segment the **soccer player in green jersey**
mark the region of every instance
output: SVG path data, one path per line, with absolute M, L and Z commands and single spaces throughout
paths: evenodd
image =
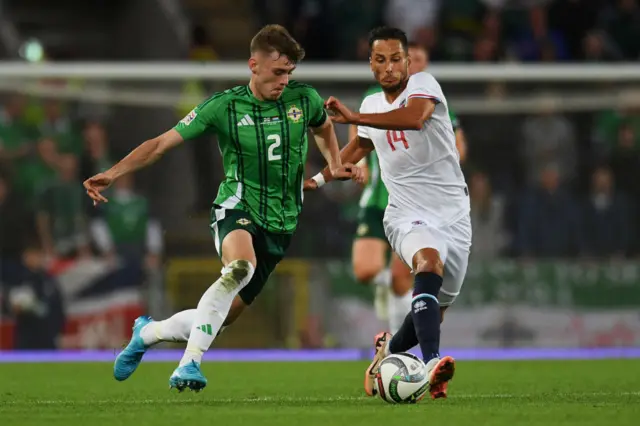
M 207 382 L 200 369 L 202 358 L 223 326 L 232 323 L 247 305 L 259 294 L 271 273 L 283 257 L 297 225 L 302 206 L 304 173 L 307 150 L 307 128 L 312 129 L 317 144 L 328 164 L 332 178 L 360 180 L 360 169 L 349 164 L 341 164 L 338 144 L 332 123 L 324 108 L 324 101 L 313 87 L 289 80 L 290 75 L 304 55 L 304 51 L 282 26 L 270 25 L 263 28 L 251 41 L 251 57 L 248 62 L 252 75 L 249 84 L 217 93 L 194 109 L 171 130 L 142 144 L 109 170 L 85 181 L 84 186 L 95 203 L 108 201 L 100 193 L 119 177 L 151 164 L 171 148 L 205 133 L 217 134 L 223 160 L 225 177 L 214 203 L 211 216 L 211 230 L 224 266 L 221 277 L 204 293 L 196 309 L 181 312 L 164 321 L 154 321 L 147 317 L 139 317 L 134 324 L 132 340 L 115 361 L 114 375 L 117 380 L 125 380 L 135 371 L 148 347 L 161 341 L 188 341 L 184 356 L 170 378 L 170 386 L 182 390 L 186 388 L 197 391 L 205 387 Z
M 377 155 L 374 150 L 359 165 L 365 170 L 365 174 L 368 178 L 360 200 L 359 222 L 352 250 L 352 264 L 355 277 L 361 282 L 375 284 L 375 308 L 378 318 L 389 323 L 390 332 L 395 333 L 402 324 L 410 305 L 413 280 L 408 267 L 392 252 L 391 261 L 387 264 L 387 255 L 389 247 L 382 224 L 385 209 L 388 202 L 388 193 L 381 179 Z M 411 61 L 408 72 L 412 75 L 428 68 L 429 58 L 427 50 L 419 44 L 409 42 L 408 51 Z M 449 115 L 454 128 L 456 143 L 461 163 L 466 157 L 466 142 L 464 133 L 453 110 L 449 110 Z M 374 85 L 365 92 L 364 98 L 382 90 L 379 85 Z M 349 126 L 349 141 L 356 136 L 357 126 Z

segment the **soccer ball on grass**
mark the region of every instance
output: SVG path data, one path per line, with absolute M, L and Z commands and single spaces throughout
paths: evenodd
M 375 385 L 377 393 L 384 401 L 394 404 L 410 404 L 415 403 L 422 399 L 429 389 L 429 382 L 425 364 L 420 358 L 408 353 L 398 353 L 387 356 L 380 364 L 378 373 L 376 375 Z

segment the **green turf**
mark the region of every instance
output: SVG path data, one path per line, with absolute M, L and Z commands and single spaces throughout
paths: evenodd
M 128 381 L 120 383 L 112 379 L 112 366 L 108 364 L 0 364 L 0 426 L 22 425 L 111 426 L 145 425 L 224 426 L 249 425 L 309 426 L 322 425 L 440 425 L 444 426 L 463 425 L 539 425 L 550 426 L 581 425 L 640 425 L 640 360 L 587 362 L 578 361 L 528 362 L 459 362 L 456 376 L 450 387 L 450 399 L 437 401 L 425 400 L 416 405 L 389 405 L 376 398 L 365 398 L 361 387 L 364 363 L 208 363 L 203 366 L 210 385 L 201 393 L 168 391 L 168 378 L 175 364 L 144 364 Z

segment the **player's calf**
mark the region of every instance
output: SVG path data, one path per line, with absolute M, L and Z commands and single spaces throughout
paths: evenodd
M 436 249 L 427 248 L 419 251 L 414 255 L 413 263 L 415 272 L 414 289 L 411 311 L 416 334 L 426 363 L 434 358 L 439 357 L 440 327 L 440 309 L 438 296 L 443 280 L 444 266 Z
M 390 294 L 388 304 L 388 316 L 390 331 L 395 335 L 401 327 L 407 314 L 411 311 L 412 296 L 413 278 L 410 268 L 394 253 L 392 257 L 390 269 L 392 274 Z M 416 340 L 414 346 L 418 343 Z

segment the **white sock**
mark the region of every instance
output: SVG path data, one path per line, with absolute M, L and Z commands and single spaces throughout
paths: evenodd
M 407 315 L 411 310 L 412 292 L 410 289 L 404 296 L 398 296 L 392 293 L 390 295 L 388 306 L 388 313 L 390 332 L 394 335 L 402 325 Z
M 391 271 L 389 268 L 385 268 L 387 269 L 384 269 L 375 276 L 372 281 L 375 284 L 384 287 L 390 287 L 392 279 Z
M 190 332 L 196 316 L 196 309 L 191 309 L 179 312 L 167 319 L 162 321 L 152 321 L 141 329 L 140 335 L 145 345 L 150 346 L 162 342 L 185 342 L 189 339 Z
M 195 317 L 191 329 L 186 349 L 179 365 L 182 366 L 194 361 L 201 364 L 203 354 L 209 349 L 222 325 L 231 307 L 233 300 L 238 293 L 251 279 L 255 270 L 254 266 L 247 260 L 236 260 L 229 263 L 223 270 L 223 274 L 203 295 L 198 304 Z

